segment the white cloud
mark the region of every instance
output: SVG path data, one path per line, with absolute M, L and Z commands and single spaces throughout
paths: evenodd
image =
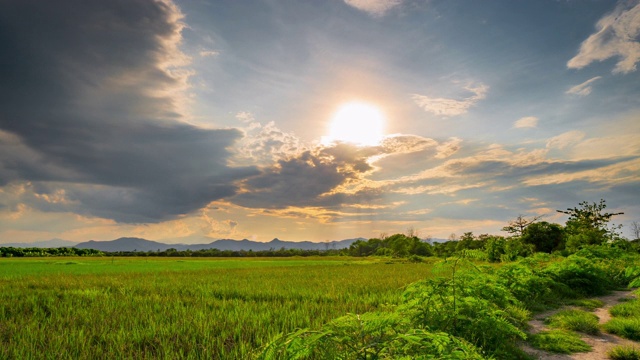
M 435 158 L 439 159 L 443 159 L 449 157 L 457 152 L 461 147 L 460 145 L 462 141 L 462 139 L 453 136 L 450 140 L 437 146 L 437 152 Z
M 457 116 L 467 113 L 470 107 L 474 106 L 477 102 L 485 98 L 489 87 L 483 84 L 479 84 L 474 86 L 468 85 L 463 88 L 474 94 L 471 96 L 460 100 L 444 98 L 434 98 L 418 94 L 412 94 L 411 97 L 417 105 L 427 111 L 437 115 L 448 116 Z
M 373 16 L 380 17 L 384 15 L 388 10 L 401 4 L 403 0 L 344 0 L 346 4 L 347 4 L 355 8 L 368 13 Z
M 585 137 L 585 133 L 576 130 L 572 130 L 559 135 L 552 138 L 547 141 L 546 147 L 550 149 L 558 149 L 562 150 L 571 145 L 574 145 L 578 143 Z
M 600 77 L 602 76 L 596 76 L 578 85 L 571 87 L 568 91 L 567 89 L 566 94 L 569 94 L 581 96 L 586 96 L 590 94 L 592 90 L 592 88 L 591 84 L 596 81 L 602 78 Z
M 532 116 L 529 116 L 521 118 L 514 123 L 513 127 L 516 128 L 536 128 L 538 123 L 539 118 Z
M 201 50 L 199 54 L 202 57 L 215 57 L 219 55 L 219 53 L 218 51 L 210 50 Z
M 612 57 L 618 57 L 619 59 L 612 73 L 628 73 L 636 70 L 636 65 L 640 58 L 640 43 L 637 38 L 640 34 L 640 0 L 623 1 L 616 7 L 612 13 L 606 15 L 598 21 L 596 26 L 597 32 L 591 35 L 582 43 L 578 54 L 566 63 L 569 68 L 581 69 L 595 61 L 603 61 Z

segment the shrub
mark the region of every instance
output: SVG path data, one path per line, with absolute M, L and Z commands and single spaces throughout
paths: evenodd
M 587 258 L 574 255 L 572 255 L 562 261 L 548 266 L 545 271 L 552 279 L 567 286 L 573 293 L 573 297 L 580 297 L 607 294 L 612 287 L 611 280 L 604 271 L 600 268 L 591 260 Z
M 519 262 L 514 264 L 507 264 L 500 268 L 497 272 L 498 281 L 504 286 L 520 301 L 529 309 L 534 310 L 543 310 L 546 304 L 551 304 L 557 301 L 558 297 L 558 293 L 569 292 L 569 288 L 562 291 L 558 291 L 563 285 L 557 283 L 549 276 L 536 270 L 529 265 L 523 262 Z
M 350 314 L 334 320 L 325 325 L 318 331 L 312 331 L 305 329 L 281 336 L 265 346 L 256 359 L 364 359 L 409 359 L 413 358 L 459 360 L 483 358 L 475 347 L 465 341 L 441 332 L 433 332 L 423 329 L 412 329 L 408 321 L 395 312 L 372 312 L 360 315 Z
M 404 303 L 399 310 L 407 315 L 416 327 L 446 332 L 466 340 L 484 350 L 486 354 L 503 358 L 519 352 L 514 344 L 517 339 L 525 339 L 526 335 L 520 330 L 519 326 L 524 326 L 529 314 L 515 297 L 491 275 L 477 271 L 465 270 L 457 274 L 455 278 L 439 278 L 426 280 L 415 283 L 408 287 L 404 294 Z

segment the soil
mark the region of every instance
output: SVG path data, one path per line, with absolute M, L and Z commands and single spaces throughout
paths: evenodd
M 631 345 L 640 348 L 640 343 L 622 338 L 615 335 L 602 332 L 597 335 L 590 335 L 579 333 L 584 341 L 593 348 L 590 352 L 570 354 L 570 355 L 549 353 L 545 351 L 532 348 L 526 344 L 522 346 L 523 350 L 529 354 L 540 360 L 604 360 L 608 359 L 607 352 L 612 348 L 619 345 Z M 632 290 L 627 291 L 616 291 L 609 295 L 596 298 L 604 302 L 604 306 L 595 310 L 594 314 L 598 316 L 600 324 L 604 324 L 611 319 L 608 309 L 619 303 L 621 298 L 633 298 Z M 567 307 L 537 314 L 529 323 L 530 327 L 530 333 L 535 333 L 548 329 L 544 323 L 544 319 Z

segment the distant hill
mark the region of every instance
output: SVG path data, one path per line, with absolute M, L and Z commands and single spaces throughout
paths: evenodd
M 207 249 L 213 249 L 239 251 L 239 250 L 252 251 L 270 250 L 271 249 L 278 250 L 282 248 L 289 249 L 315 250 L 336 249 L 348 248 L 354 242 L 358 240 L 367 240 L 363 238 L 348 239 L 338 241 L 324 242 L 320 243 L 307 241 L 297 242 L 280 240 L 276 238 L 271 241 L 266 243 L 247 240 L 220 239 L 207 244 L 169 244 L 138 238 L 123 237 L 115 240 L 107 241 L 89 241 L 80 243 L 75 245 L 76 248 L 91 249 L 110 252 L 119 251 L 162 251 L 172 248 L 180 251 L 189 250 L 193 251 Z
M 39 241 L 27 243 L 0 243 L 0 247 L 6 247 L 27 248 L 35 247 L 42 248 L 50 248 L 67 247 L 71 247 L 75 246 L 78 242 L 74 242 L 55 238 L 50 240 L 43 241 Z

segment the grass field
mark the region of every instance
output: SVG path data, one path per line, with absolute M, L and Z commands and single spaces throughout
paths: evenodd
M 0 259 L 0 359 L 61 358 L 191 358 L 244 359 L 275 335 L 302 327 L 317 327 L 334 318 L 350 313 L 360 313 L 398 303 L 404 285 L 430 276 L 430 264 L 394 263 L 343 257 L 331 258 L 240 259 L 112 258 L 40 258 Z

